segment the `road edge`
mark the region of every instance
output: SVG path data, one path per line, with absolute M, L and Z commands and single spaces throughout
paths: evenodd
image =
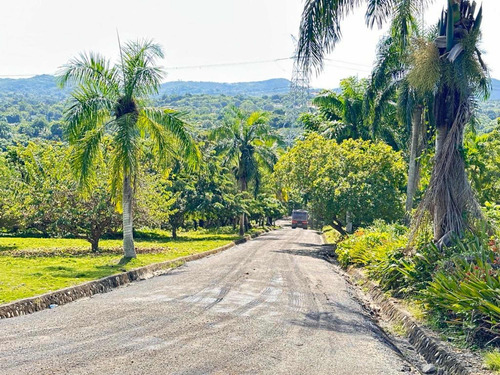
M 412 316 L 389 297 L 372 281 L 367 278 L 358 268 L 351 267 L 347 269 L 346 276 L 351 279 L 354 285 L 363 287 L 363 294 L 368 295 L 374 306 L 370 307 L 376 313 L 380 313 L 385 320 L 392 324 L 397 324 L 403 327 L 406 333 L 405 337 L 415 350 L 419 354 L 429 363 L 435 365 L 438 374 L 461 375 L 467 375 L 490 374 L 479 369 L 475 370 L 470 363 L 464 363 L 452 349 L 447 347 L 446 343 L 438 339 L 428 331 L 428 329 L 419 324 Z
M 265 229 L 245 236 L 220 247 L 211 250 L 162 262 L 151 264 L 124 272 L 108 276 L 73 286 L 49 292 L 36 296 L 14 301 L 0 305 L 0 319 L 6 319 L 30 314 L 50 308 L 55 305 L 61 305 L 69 303 L 85 297 L 90 297 L 96 294 L 105 293 L 124 285 L 137 281 L 145 280 L 150 278 L 164 274 L 188 262 L 200 259 L 222 252 L 273 230 L 267 228 Z
M 370 304 L 365 307 L 369 309 L 376 315 L 381 314 L 384 321 L 402 326 L 406 333 L 406 339 L 420 356 L 424 358 L 429 364 L 432 364 L 437 367 L 435 373 L 451 375 L 478 375 L 491 374 L 491 372 L 473 368 L 473 365 L 481 365 L 474 363 L 464 362 L 446 343 L 436 337 L 414 319 L 411 315 L 388 296 L 371 280 L 358 268 L 354 267 L 350 267 L 342 272 L 344 276 L 350 281 L 352 285 L 357 287 L 358 291 L 369 298 Z M 322 245 L 328 244 L 325 234 L 320 234 Z M 336 263 L 335 259 L 331 258 L 327 261 Z M 387 333 L 390 338 L 393 336 L 389 333 Z

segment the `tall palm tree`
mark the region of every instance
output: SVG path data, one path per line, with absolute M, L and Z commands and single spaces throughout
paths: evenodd
M 164 57 L 161 47 L 151 41 L 136 41 L 120 46 L 121 62 L 112 66 L 109 61 L 100 55 L 94 53 L 82 54 L 65 65 L 58 74 L 59 84 L 63 86 L 70 84 L 74 85 L 69 105 L 65 112 L 68 139 L 73 148 L 72 167 L 82 185 L 89 186 L 92 177 L 94 161 L 100 157 L 105 138 L 110 136 L 112 151 L 112 189 L 116 197 L 121 198 L 123 213 L 123 240 L 124 254 L 126 258 L 136 257 L 133 236 L 133 214 L 134 188 L 138 173 L 142 138 L 149 137 L 154 145 L 154 150 L 160 162 L 164 162 L 173 149 L 194 161 L 198 158 L 197 148 L 187 129 L 187 125 L 174 110 L 146 106 L 147 97 L 158 92 L 163 75 L 161 70 L 156 64 L 156 60 Z
M 379 129 L 384 113 L 396 111 L 399 122 L 402 126 L 398 133 L 405 137 L 398 137 L 398 143 L 403 144 L 408 143 L 408 175 L 406 209 L 407 219 L 409 223 L 412 208 L 420 177 L 420 164 L 419 157 L 427 145 L 428 141 L 426 122 L 426 116 L 432 107 L 433 98 L 430 94 L 424 95 L 420 94 L 408 83 L 407 76 L 409 68 L 410 49 L 403 47 L 411 41 L 404 42 L 392 36 L 396 33 L 392 32 L 379 43 L 376 62 L 365 98 L 366 104 L 364 109 L 372 112 L 371 120 L 374 131 Z M 419 32 L 408 36 L 419 37 Z M 399 25 L 391 24 L 391 30 Z M 400 138 L 409 138 L 409 142 L 404 141 Z
M 448 10 L 444 11 L 437 27 L 437 36 L 433 42 L 423 44 L 414 52 L 413 67 L 409 75 L 409 81 L 418 90 L 422 92 L 430 91 L 435 92 L 435 101 L 433 113 L 436 126 L 436 155 L 430 182 L 417 217 L 417 228 L 426 210 L 432 214 L 434 226 L 434 240 L 442 244 L 447 244 L 452 236 L 461 236 L 466 229 L 471 227 L 474 220 L 481 217 L 480 207 L 476 200 L 466 173 L 463 152 L 464 130 L 474 111 L 476 99 L 481 96 L 488 97 L 490 88 L 488 72 L 477 46 L 480 38 L 480 28 L 482 17 L 482 6 L 476 14 L 476 3 L 468 0 L 448 0 Z
M 279 142 L 279 138 L 273 130 L 268 124 L 269 119 L 267 113 L 263 112 L 254 112 L 248 115 L 237 108 L 233 107 L 228 114 L 224 122 L 211 133 L 211 139 L 218 141 L 218 151 L 222 153 L 225 159 L 224 164 L 233 166 L 235 175 L 240 192 L 246 192 L 249 187 L 249 183 L 253 182 L 254 186 L 254 195 L 256 196 L 260 187 L 261 177 L 260 166 L 272 170 L 272 169 L 277 160 L 276 147 Z M 245 231 L 245 212 L 240 215 L 240 235 L 243 235 Z

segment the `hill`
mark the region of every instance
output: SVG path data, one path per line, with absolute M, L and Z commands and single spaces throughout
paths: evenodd
M 160 91 L 160 95 L 180 95 L 191 94 L 196 95 L 200 94 L 213 95 L 219 95 L 221 94 L 231 96 L 239 95 L 252 96 L 258 96 L 280 94 L 288 93 L 290 85 L 290 80 L 279 78 L 253 82 L 228 83 L 208 82 L 182 81 L 173 81 L 162 84 Z
M 500 100 L 500 80 L 492 78 L 491 80 L 492 88 L 490 99 L 491 100 Z
M 220 94 L 232 96 L 240 95 L 251 96 L 257 96 L 283 94 L 289 92 L 290 80 L 280 78 L 254 82 L 227 83 L 209 82 L 179 81 L 167 82 L 161 85 L 160 92 L 160 96 L 169 95 L 201 94 L 214 95 L 220 95 Z M 56 83 L 55 77 L 50 75 L 40 75 L 35 77 L 18 79 L 4 78 L 0 79 L 0 94 L 7 94 L 14 93 L 16 94 L 59 97 L 66 95 L 68 91 L 59 88 Z

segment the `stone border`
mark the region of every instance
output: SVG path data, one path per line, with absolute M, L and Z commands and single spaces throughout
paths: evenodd
M 62 305 L 76 300 L 81 298 L 88 297 L 100 293 L 106 293 L 120 286 L 136 281 L 143 280 L 164 274 L 174 268 L 181 266 L 187 262 L 197 260 L 221 252 L 248 241 L 256 237 L 272 230 L 267 228 L 262 231 L 247 235 L 228 244 L 218 248 L 195 254 L 145 266 L 84 283 L 36 296 L 11 302 L 6 304 L 0 305 L 0 319 L 10 318 L 29 314 L 49 308 L 52 305 Z
M 351 267 L 346 272 L 354 281 L 368 288 L 367 292 L 370 297 L 380 309 L 383 315 L 390 321 L 402 325 L 407 333 L 407 339 L 421 356 L 425 358 L 425 360 L 434 365 L 439 369 L 439 373 L 443 373 L 449 375 L 462 375 L 485 374 L 479 370 L 472 372 L 463 363 L 457 355 L 438 340 L 425 328 L 421 326 L 405 311 L 381 291 L 379 287 L 374 282 L 370 280 L 357 268 Z

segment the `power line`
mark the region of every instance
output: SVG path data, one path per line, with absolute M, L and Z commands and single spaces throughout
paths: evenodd
M 192 65 L 182 66 L 167 66 L 163 68 L 167 71 L 211 68 L 223 67 L 238 66 L 251 65 L 267 63 L 276 63 L 282 61 L 288 61 L 296 59 L 292 56 L 290 57 L 286 57 L 271 59 L 262 60 L 246 61 L 232 62 L 209 64 Z M 371 69 L 371 65 L 362 64 L 348 61 L 326 58 L 325 57 L 325 61 L 334 63 L 347 64 L 351 66 L 358 66 L 363 68 L 367 68 Z M 0 78 L 21 78 L 25 77 L 27 78 L 39 75 L 54 75 L 54 73 L 32 73 L 30 74 L 21 74 L 1 75 L 0 73 Z M 354 68 L 349 68 L 327 64 L 325 65 L 330 66 L 354 70 Z

